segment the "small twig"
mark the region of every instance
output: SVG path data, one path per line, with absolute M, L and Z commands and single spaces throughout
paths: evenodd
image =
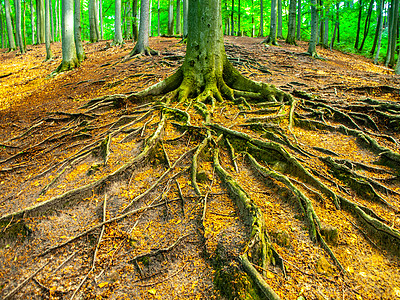
M 186 266 L 189 263 L 185 263 L 183 267 L 174 273 L 167 277 L 163 279 L 156 282 L 144 284 L 135 284 L 136 286 L 141 287 L 147 287 L 159 284 L 160 283 L 167 281 L 178 274 L 183 271 L 183 270 Z

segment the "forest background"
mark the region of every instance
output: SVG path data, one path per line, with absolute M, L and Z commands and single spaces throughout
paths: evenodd
M 368 57 L 374 57 L 376 63 L 380 62 L 394 68 L 397 61 L 399 26 L 399 17 L 398 0 L 387 1 L 383 0 L 357 1 L 350 0 L 342 1 L 331 1 L 317 0 L 317 11 L 319 16 L 318 37 L 318 43 L 325 48 L 334 48 L 346 52 L 356 52 Z M 261 0 L 222 0 L 224 35 L 265 36 L 270 32 L 271 22 L 275 17 L 271 13 L 271 7 L 276 7 L 276 25 L 277 37 L 283 39 L 288 35 L 289 9 L 289 0 L 277 0 L 273 1 Z M 16 23 L 18 7 L 21 11 L 21 33 L 23 45 L 44 43 L 44 21 L 45 9 L 44 0 L 16 1 L 2 0 L 0 4 L 0 28 L 1 48 L 14 49 L 10 45 L 7 33 L 6 10 L 9 5 L 13 33 L 17 48 L 19 42 L 17 37 L 18 27 Z M 116 14 L 115 5 L 116 1 L 82 0 L 81 5 L 81 19 L 82 39 L 94 42 L 100 39 L 113 40 L 116 25 L 115 19 Z M 159 0 L 150 2 L 150 36 L 169 36 L 183 34 L 183 11 L 185 4 L 181 1 Z M 140 15 L 140 0 L 122 1 L 121 8 L 121 24 L 124 41 L 136 41 Z M 311 1 L 293 0 L 296 11 L 296 17 L 295 35 L 297 40 L 309 40 L 310 36 L 311 10 Z M 50 41 L 61 41 L 61 0 L 50 0 Z M 90 32 L 91 27 L 97 27 L 99 36 L 95 37 Z

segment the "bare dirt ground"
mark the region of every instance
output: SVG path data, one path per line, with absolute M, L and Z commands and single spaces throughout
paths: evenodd
M 112 107 L 91 106 L 81 109 L 90 99 L 113 94 L 129 94 L 142 90 L 174 73 L 184 59 L 185 47 L 177 38 L 150 38 L 150 45 L 161 55 L 124 60 L 133 46 L 130 42 L 123 47 L 110 47 L 107 41 L 84 45 L 87 57 L 79 68 L 50 79 L 46 78 L 61 61 L 60 43 L 52 44 L 55 60 L 44 62 L 45 45 L 31 46 L 25 56 L 0 51 L 0 216 L 4 216 L 58 197 L 80 187 L 87 187 L 107 176 L 113 180 L 85 190 L 79 196 L 53 206 L 50 212 L 27 214 L 15 229 L 10 230 L 15 219 L 0 220 L 0 299 L 16 289 L 14 299 L 65 299 L 73 297 L 83 299 L 199 299 L 230 298 L 246 289 L 231 290 L 226 281 L 236 282 L 238 286 L 245 285 L 239 275 L 214 281 L 219 266 L 215 257 L 235 258 L 246 252 L 248 230 L 222 180 L 214 174 L 211 151 L 206 149 L 199 159 L 198 179 L 202 197 L 194 193 L 189 168 L 194 147 L 204 138 L 204 132 L 184 136 L 172 122 L 165 126 L 162 149 L 156 148 L 148 160 L 138 163 L 128 175 L 112 176 L 140 154 L 144 146 L 161 121 L 155 108 L 149 109 L 150 102 L 116 104 Z M 228 151 L 221 151 L 221 164 L 261 209 L 272 244 L 283 260 L 284 268 L 272 264 L 258 271 L 282 299 L 351 299 L 400 299 L 400 247 L 385 245 L 385 240 L 374 237 L 350 211 L 339 210 L 323 195 L 294 175 L 289 178 L 312 200 L 316 213 L 323 224 L 336 228 L 339 235 L 329 245 L 334 255 L 329 255 L 324 247 L 312 241 L 301 211 L 289 189 L 275 180 L 268 182 L 253 169 L 240 150 L 232 157 Z M 304 55 L 306 44 L 273 46 L 260 45 L 262 39 L 242 37 L 225 37 L 226 51 L 232 63 L 247 77 L 276 86 L 306 101 L 309 95 L 317 97 L 319 103 L 338 103 L 343 106 L 360 105 L 360 101 L 374 105 L 369 99 L 399 104 L 400 79 L 389 68 L 373 65 L 368 58 L 317 48 L 322 61 Z M 297 125 L 288 134 L 291 143 L 299 145 L 313 155 L 299 160 L 309 172 L 315 171 L 323 183 L 339 195 L 358 203 L 397 234 L 400 229 L 400 202 L 399 173 L 386 166 L 376 167 L 376 154 L 359 146 L 354 135 L 321 129 L 316 125 L 311 130 Z M 328 165 L 317 158 L 326 154 L 341 160 L 366 165 L 353 176 L 364 182 L 366 177 L 382 182 L 387 189 L 362 192 L 344 176 L 338 178 L 330 174 Z M 399 116 L 393 108 L 389 114 L 393 122 L 387 125 L 387 115 L 374 114 L 372 124 L 380 130 L 367 130 L 382 147 L 399 154 L 399 131 L 391 128 L 400 128 Z M 231 103 L 217 107 L 214 113 L 215 122 L 237 130 L 252 117 Z M 105 141 L 110 128 L 121 128 L 133 121 L 125 115 L 138 115 L 134 128 L 124 128 L 114 135 L 105 160 L 98 141 Z M 118 221 L 101 224 L 126 212 L 128 206 L 137 211 Z M 322 122 L 333 108 L 321 106 L 311 112 L 320 113 Z M 189 109 L 193 129 L 202 124 L 200 116 Z M 298 119 L 310 112 L 305 105 L 298 108 Z M 98 226 L 77 240 L 68 241 L 94 226 Z M 285 172 L 285 167 L 277 164 L 269 168 Z M 244 126 L 242 132 L 252 135 L 251 129 Z M 295 156 L 296 149 L 289 147 L 288 153 Z M 361 118 L 358 112 L 352 112 L 353 119 Z M 329 125 L 340 126 L 335 118 Z M 95 143 L 95 151 L 85 152 Z M 181 156 L 181 164 L 171 167 Z M 380 203 L 370 202 L 376 197 Z M 337 258 L 343 269 L 332 258 Z M 31 279 L 20 286 L 26 278 Z M 261 137 L 268 136 L 268 130 Z

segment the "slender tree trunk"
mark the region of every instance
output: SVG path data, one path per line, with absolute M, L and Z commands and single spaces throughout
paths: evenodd
M 76 53 L 76 49 L 74 39 L 74 0 L 62 0 L 62 14 L 61 18 L 62 36 L 62 61 L 61 63 L 53 74 L 55 74 L 69 70 L 70 70 L 80 65 Z
M 289 5 L 289 13 L 288 28 L 288 32 L 286 40 L 286 43 L 294 45 L 296 45 L 296 41 L 295 37 L 296 31 L 296 0 L 290 0 Z
M 375 1 L 376 0 L 371 0 L 368 9 L 367 16 L 365 20 L 363 38 L 361 44 L 358 50 L 361 51 L 362 51 L 363 48 L 369 31 L 371 18 L 372 13 L 373 5 Z
M 150 0 L 149 9 L 149 27 L 148 25 L 149 29 L 149 37 L 153 36 L 152 35 L 152 23 L 151 25 L 152 17 L 152 0 Z
M 57 9 L 58 16 L 58 33 L 59 31 L 58 40 L 61 41 L 62 39 L 62 24 L 61 24 L 62 22 L 61 17 L 62 19 L 61 5 L 62 7 L 61 1 L 63 0 L 56 0 L 58 4 L 58 11 Z
M 328 5 L 325 11 L 324 28 L 324 41 L 323 45 L 326 50 L 329 46 L 329 7 Z
M 74 0 L 75 8 L 74 29 L 74 38 L 76 53 L 77 58 L 79 62 L 82 62 L 86 57 L 83 47 L 81 34 L 82 30 L 81 25 L 81 7 L 80 0 Z
M 173 34 L 173 7 L 172 0 L 169 0 L 168 19 L 168 36 L 172 36 Z M 142 14 L 141 15 L 142 17 Z
M 161 36 L 161 15 L 160 0 L 158 0 L 157 5 L 157 35 L 160 36 Z
M 16 49 L 14 34 L 12 23 L 11 14 L 11 9 L 10 5 L 9 0 L 4 0 L 5 6 L 5 12 L 7 29 L 9 45 L 9 51 L 17 50 Z
M 374 61 L 374 64 L 378 64 L 379 62 L 379 57 L 380 53 L 382 36 L 383 26 L 383 17 L 382 19 L 383 14 L 384 4 L 384 0 L 381 0 L 380 3 L 380 9 L 381 21 L 379 25 L 378 32 L 377 49 Z
M 35 29 L 34 12 L 34 6 L 33 1 L 35 0 L 31 0 L 30 2 L 31 18 L 31 32 L 32 46 L 35 42 Z
M 100 31 L 100 40 L 103 40 L 104 38 L 104 34 L 103 17 L 103 8 L 102 10 L 103 5 L 102 4 L 102 0 L 99 0 L 99 15 L 100 29 L 99 27 Z M 129 3 L 129 0 L 128 1 Z
M 53 55 L 51 50 L 50 41 L 51 30 L 50 25 L 50 0 L 45 0 L 45 35 L 46 53 L 46 57 L 45 61 L 52 59 Z
M 359 45 L 359 38 L 360 34 L 361 22 L 363 6 L 363 1 L 361 0 L 359 0 L 359 12 L 357 24 L 357 28 L 356 35 L 355 44 L 354 48 L 357 49 L 358 49 Z
M 186 38 L 188 34 L 188 0 L 183 0 L 183 38 Z
M 330 46 L 330 50 L 334 49 L 333 48 L 334 43 L 336 36 L 337 33 L 338 35 L 339 27 L 339 3 L 337 3 L 336 6 L 336 18 L 334 30 L 331 41 Z
M 389 29 L 388 44 L 388 48 L 386 60 L 385 65 L 388 66 L 394 66 L 395 62 L 395 55 L 396 43 L 398 35 L 398 22 L 399 0 L 392 0 L 391 5 L 389 17 Z
M 90 34 L 90 42 L 96 42 L 100 39 L 99 38 L 97 34 L 97 31 L 96 26 L 97 28 L 96 22 L 97 18 L 96 17 L 96 0 L 89 0 L 89 16 Z M 65 0 L 61 0 L 62 2 Z M 69 1 L 71 0 L 66 0 Z
M 301 40 L 301 34 L 302 12 L 302 7 L 301 0 L 298 0 L 297 3 L 297 40 Z
M 38 14 L 37 23 L 39 24 L 40 28 L 40 30 L 38 30 L 39 44 L 45 43 L 45 7 L 44 0 L 37 0 L 37 16 Z
M 252 0 L 252 6 L 251 4 L 252 12 L 252 17 L 251 21 L 252 25 L 251 37 L 255 37 L 255 24 L 254 9 L 254 0 Z
M 262 42 L 268 43 L 273 45 L 277 45 L 277 39 L 276 41 L 277 31 L 277 10 L 276 8 L 277 0 L 271 0 L 271 11 L 270 28 L 270 32 L 268 37 Z
M 54 22 L 53 5 L 51 0 L 50 1 L 50 23 L 51 29 L 50 42 L 53 43 L 54 41 L 55 30 L 54 29 Z
M 231 35 L 233 36 L 235 35 L 234 24 L 234 11 L 235 7 L 234 4 L 234 0 L 232 0 L 231 5 L 232 3 L 231 10 Z
M 131 56 L 139 54 L 143 54 L 150 55 L 157 54 L 157 52 L 149 48 L 149 15 L 150 1 L 148 0 L 141 0 L 140 13 L 140 18 L 139 33 L 137 42 L 133 50 L 132 50 L 130 54 Z
M 374 39 L 373 45 L 370 52 L 371 56 L 374 55 L 376 48 L 380 32 L 380 31 L 382 27 L 383 15 L 383 10 L 384 0 L 380 0 L 379 2 L 378 13 L 377 22 Z
M 307 52 L 310 56 L 315 57 L 317 57 L 316 47 L 318 34 L 318 20 L 317 5 L 317 1 L 315 0 L 311 0 L 311 33 L 308 50 Z
M 280 39 L 285 39 L 283 38 L 282 27 L 282 0 L 277 0 L 277 38 Z
M 132 38 L 132 20 L 131 5 L 130 1 L 127 1 L 126 4 L 125 22 L 126 24 L 125 36 L 125 40 L 131 40 Z
M 137 14 L 138 10 L 137 6 L 138 0 L 133 0 L 132 3 L 132 30 L 133 40 L 136 41 L 138 40 L 138 19 Z
M 27 43 L 26 28 L 26 0 L 23 1 L 24 5 L 22 11 L 22 21 L 21 19 L 22 25 L 22 41 L 24 46 L 25 52 L 26 50 Z
M 181 35 L 181 0 L 177 0 L 176 9 L 176 33 L 177 35 Z
M 123 42 L 121 24 L 121 0 L 115 0 L 115 13 L 114 32 L 115 32 L 114 37 L 113 43 L 116 45 L 121 45 Z
M 242 35 L 241 28 L 241 4 L 240 0 L 238 0 L 238 28 L 237 35 L 240 36 Z
M 25 54 L 25 50 L 22 35 L 22 30 L 21 25 L 22 25 L 21 6 L 21 0 L 16 0 L 15 3 L 16 21 L 16 36 L 20 50 L 21 54 Z
M 263 7 L 263 0 L 260 0 L 260 35 L 258 36 L 263 37 L 264 35 L 264 30 L 263 32 L 264 27 L 263 16 L 264 12 Z
M 3 19 L 2 5 L 0 3 L 0 31 L 1 45 L 1 49 L 4 49 L 5 47 L 5 41 Z

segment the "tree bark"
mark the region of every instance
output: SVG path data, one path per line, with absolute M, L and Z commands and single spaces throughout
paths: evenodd
M 74 40 L 75 44 L 76 54 L 78 61 L 78 62 L 82 62 L 86 57 L 83 47 L 82 42 L 81 31 L 82 33 L 81 22 L 81 9 L 80 0 L 74 0 L 75 8 L 74 32 Z
M 331 41 L 330 46 L 330 50 L 334 49 L 333 48 L 334 42 L 335 42 L 336 34 L 338 34 L 339 30 L 339 3 L 336 3 L 336 18 L 334 30 Z
M 45 42 L 45 9 L 44 0 L 36 0 L 37 21 L 37 32 L 38 44 L 46 43 Z
M 99 15 L 100 29 L 99 27 L 100 33 L 100 40 L 103 40 L 104 38 L 103 17 L 102 4 L 102 0 L 99 0 Z
M 99 37 L 97 33 L 98 32 L 96 28 L 97 27 L 96 22 L 96 0 L 89 0 L 89 16 L 90 34 L 90 42 L 97 42 L 99 39 Z M 70 0 L 66 0 L 68 1 Z
M 53 55 L 51 49 L 50 43 L 51 37 L 50 38 L 51 33 L 50 22 L 50 0 L 45 0 L 45 35 L 46 53 L 46 57 L 45 61 L 52 59 Z
M 181 0 L 177 0 L 176 7 L 176 33 L 177 35 L 181 35 L 182 34 L 181 31 Z
M 374 55 L 376 48 L 379 36 L 379 32 L 382 27 L 383 13 L 383 4 L 384 0 L 380 0 L 379 2 L 378 11 L 377 22 L 374 39 L 373 45 L 370 52 L 371 56 Z
M 4 0 L 5 6 L 5 13 L 7 29 L 9 45 L 9 51 L 17 50 L 16 49 L 15 41 L 14 37 L 14 34 L 11 17 L 11 9 L 10 5 L 9 0 Z
M 297 3 L 297 40 L 301 40 L 301 28 L 302 18 L 301 20 L 302 15 L 302 11 L 301 0 L 298 0 Z
M 317 1 L 315 0 L 311 0 L 311 34 L 307 53 L 311 56 L 313 57 L 317 57 L 318 56 L 316 50 L 317 39 L 318 33 L 318 22 L 317 5 Z
M 55 30 L 54 29 L 54 22 L 53 5 L 51 0 L 50 1 L 50 27 L 51 31 L 50 38 L 50 42 L 53 43 L 54 41 Z
M 263 26 L 264 24 L 263 19 L 264 21 L 263 16 L 264 12 L 263 7 L 263 0 L 260 0 L 260 32 L 259 36 L 262 37 L 264 36 L 264 26 Z
M 283 38 L 282 27 L 282 0 L 277 0 L 277 38 L 280 39 L 285 39 Z
M 230 27 L 231 31 L 231 35 L 233 36 L 235 35 L 234 24 L 234 0 L 232 0 L 231 5 L 232 3 L 231 8 L 231 25 Z
M 381 0 L 380 3 L 380 11 L 381 21 L 379 25 L 378 32 L 377 48 L 376 55 L 374 60 L 374 64 L 378 64 L 379 62 L 379 58 L 381 45 L 383 26 L 383 18 L 384 0 Z
M 385 64 L 387 66 L 394 66 L 395 62 L 395 52 L 396 44 L 398 33 L 398 22 L 399 0 L 392 0 L 390 9 L 389 18 L 389 26 L 388 47 L 387 54 Z
M 131 51 L 130 56 L 138 55 L 139 54 L 152 55 L 157 54 L 157 52 L 149 48 L 149 13 L 150 1 L 148 0 L 143 0 L 141 1 L 140 12 L 140 22 L 138 39 L 136 44 L 133 50 Z
M 116 45 L 121 45 L 123 42 L 121 24 L 121 0 L 115 0 L 115 13 L 114 32 L 115 32 L 114 37 L 113 44 Z
M 252 0 L 252 6 L 251 4 L 252 12 L 252 17 L 251 21 L 252 23 L 251 22 L 252 26 L 251 37 L 255 37 L 255 24 L 254 9 L 254 0 Z
M 16 37 L 18 41 L 18 44 L 20 49 L 20 53 L 23 54 L 25 53 L 25 49 L 23 40 L 22 35 L 22 31 L 21 24 L 22 26 L 21 5 L 21 0 L 15 0 L 15 6 L 16 24 Z
M 1 45 L 1 49 L 5 48 L 5 41 L 3 19 L 2 5 L 0 5 L 0 33 Z
M 265 43 L 266 43 L 274 45 L 278 45 L 277 42 L 277 6 L 277 0 L 271 0 L 271 11 L 270 28 L 270 32 L 268 37 L 262 42 Z
M 326 50 L 329 46 L 329 6 L 327 6 L 325 11 L 324 22 L 324 41 L 323 45 Z
M 296 32 L 296 0 L 290 0 L 289 5 L 289 13 L 288 28 L 288 32 L 286 40 L 286 43 L 294 45 L 296 45 L 296 40 L 295 36 Z
M 241 4 L 240 0 L 238 0 L 238 29 L 237 34 L 238 36 L 242 36 L 241 27 Z
M 30 2 L 31 18 L 31 33 L 32 45 L 35 44 L 35 29 L 34 12 L 34 6 L 33 1 L 35 0 L 31 0 Z

